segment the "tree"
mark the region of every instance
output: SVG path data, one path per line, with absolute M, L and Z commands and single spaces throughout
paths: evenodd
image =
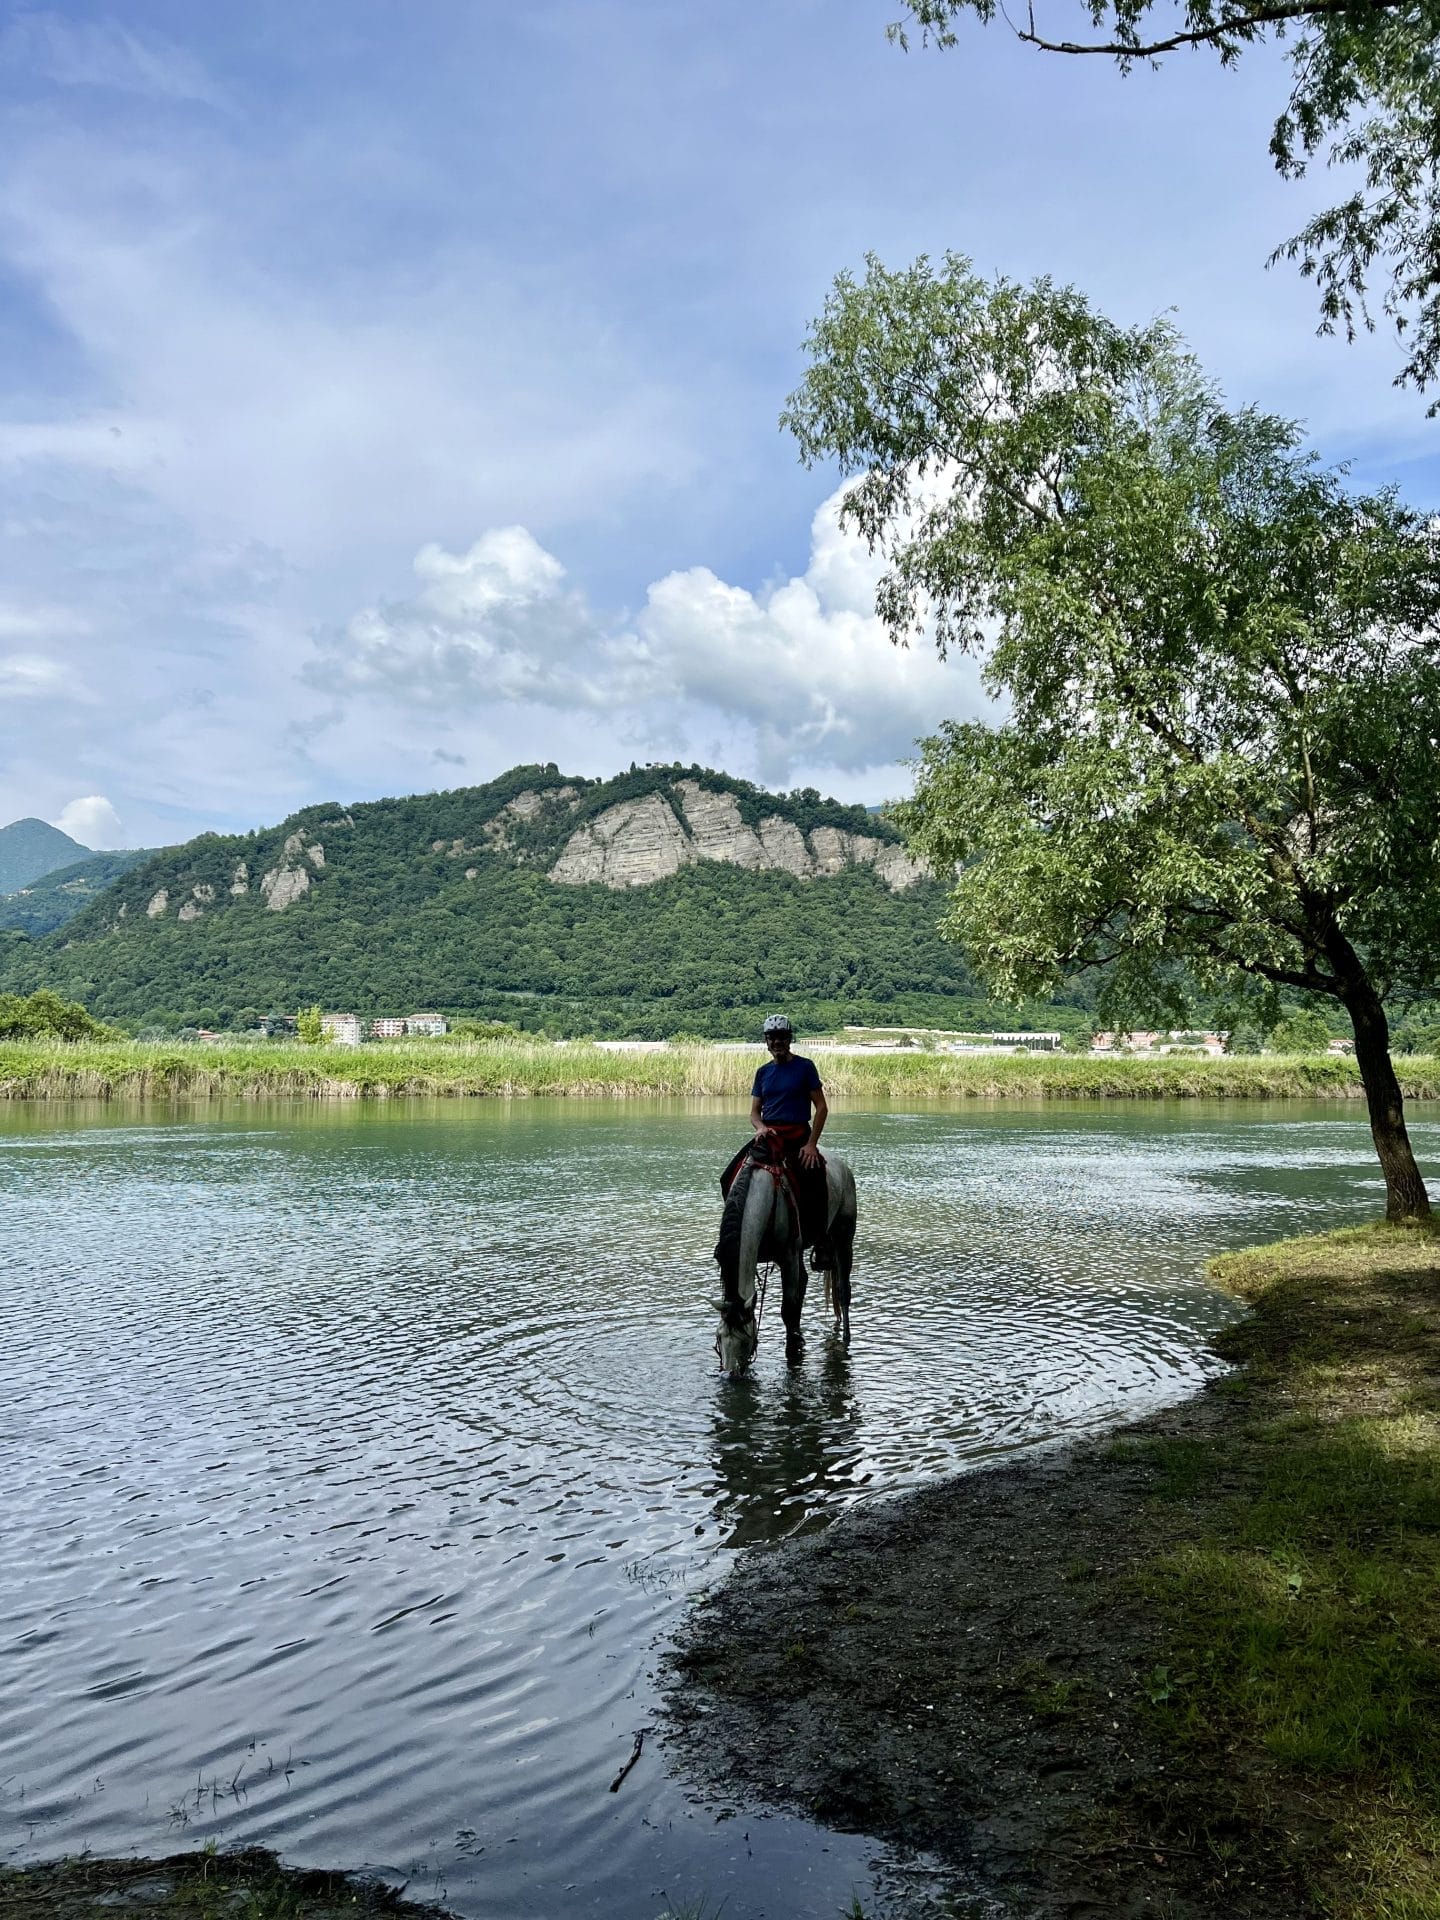
M 1440 1056 L 1440 1022 L 1409 1022 L 1403 1027 L 1398 1037 L 1398 1048 L 1401 1052 Z
M 1362 177 L 1351 194 L 1310 221 L 1270 257 L 1295 260 L 1320 291 L 1321 331 L 1373 329 L 1371 271 L 1384 272 L 1378 302 L 1411 349 L 1396 382 L 1425 389 L 1440 370 L 1440 0 L 1219 0 L 1186 0 L 1173 30 L 1150 31 L 1155 0 L 1086 0 L 1085 9 L 1098 37 L 1088 41 L 1053 40 L 1036 30 L 1033 4 L 1017 36 L 1047 54 L 1112 56 L 1124 69 L 1183 49 L 1210 48 L 1225 66 L 1268 35 L 1281 40 L 1291 29 L 1292 92 L 1272 131 L 1270 150 L 1280 174 L 1297 179 L 1328 143 L 1328 164 L 1341 164 Z M 997 12 L 996 0 L 903 0 L 909 19 L 892 25 L 891 36 L 906 45 L 906 25 L 918 27 L 922 39 L 943 47 L 956 43 L 956 20 L 969 11 L 988 24 Z
M 50 989 L 39 989 L 26 997 L 0 992 L 0 1038 L 54 1038 L 69 1042 L 115 1038 L 113 1030 L 94 1019 L 82 1004 L 66 1001 Z
M 1390 492 L 1355 498 L 1303 448 L 1292 424 L 1249 410 L 1228 412 L 1167 323 L 1122 331 L 1073 290 L 980 281 L 961 257 L 891 273 L 872 258 L 863 283 L 842 274 L 808 338 L 809 370 L 784 415 L 807 461 L 833 457 L 855 475 L 842 514 L 887 559 L 876 606 L 899 644 L 917 635 L 984 657 L 987 688 L 1009 708 L 1003 722 L 950 722 L 923 744 L 915 798 L 899 814 L 916 851 L 956 881 L 945 926 L 1002 998 L 1041 994 L 1079 966 L 1105 969 L 1102 1005 L 1114 1026 L 1183 1018 L 1191 990 L 1254 1002 L 1257 1023 L 1273 1025 L 1279 989 L 1338 1000 L 1349 1013 L 1392 1219 L 1429 1212 L 1389 1054 L 1386 994 L 1440 979 L 1440 863 L 1434 770 L 1440 742 L 1440 534 Z
M 323 1040 L 322 1010 L 317 1004 L 298 1011 L 296 1022 L 297 1035 L 301 1043 L 307 1045 L 317 1045 Z
M 1305 1054 L 1324 1053 L 1329 1045 L 1330 1033 L 1324 1017 L 1315 1009 L 1293 1009 L 1275 1026 L 1269 1036 L 1268 1043 L 1271 1050 L 1285 1054 Z

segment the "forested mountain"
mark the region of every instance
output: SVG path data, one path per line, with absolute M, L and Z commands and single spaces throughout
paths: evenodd
M 62 926 L 130 868 L 154 857 L 155 849 L 102 851 L 37 878 L 0 900 L 0 931 L 19 930 L 37 938 Z
M 37 818 L 23 818 L 0 829 L 0 895 L 10 894 L 57 869 L 83 859 L 90 851 L 62 831 Z
M 781 1005 L 809 1027 L 852 1021 L 967 1025 L 1004 1019 L 983 1003 L 958 953 L 936 936 L 943 889 L 909 862 L 890 823 L 807 790 L 778 795 L 697 767 L 650 767 L 604 782 L 562 777 L 554 766 L 527 766 L 480 787 L 358 805 L 309 807 L 274 828 L 242 836 L 205 835 L 141 861 L 48 938 L 0 935 L 0 987 L 23 992 L 45 984 L 82 1001 L 100 1017 L 129 1024 L 247 1026 L 261 1013 L 311 1004 L 368 1015 L 434 1008 L 571 1033 L 748 1033 L 758 1010 Z

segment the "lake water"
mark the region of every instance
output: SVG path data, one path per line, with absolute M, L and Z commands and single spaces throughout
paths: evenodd
M 788 1370 L 775 1297 L 750 1381 L 722 1383 L 712 1353 L 717 1173 L 746 1129 L 720 1106 L 536 1102 L 168 1109 L 0 1108 L 0 1455 L 0 1859 L 262 1842 L 297 1864 L 370 1865 L 485 1920 L 564 1913 L 637 1920 L 703 1897 L 733 1919 L 837 1914 L 855 1892 L 873 1909 L 872 1846 L 783 1818 L 723 1817 L 688 1800 L 655 1735 L 617 1794 L 607 1789 L 650 1717 L 655 1643 L 738 1551 L 823 1522 L 848 1502 L 1113 1423 L 1185 1395 L 1214 1368 L 1205 1340 L 1233 1311 L 1199 1276 L 1211 1251 L 1376 1215 L 1384 1198 L 1362 1115 L 1351 1107 L 1088 1105 L 844 1112 L 826 1140 L 855 1165 L 861 1204 L 851 1350 L 836 1345 L 812 1282 L 804 1360 Z M 1440 1160 L 1440 1123 L 1413 1124 L 1421 1163 Z

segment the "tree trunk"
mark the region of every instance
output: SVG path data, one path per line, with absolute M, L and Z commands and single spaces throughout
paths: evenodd
M 1404 1118 L 1402 1092 L 1390 1057 L 1388 1023 L 1382 1002 L 1367 979 L 1352 984 L 1344 999 L 1354 1028 L 1357 1063 L 1367 1099 L 1372 1136 L 1385 1179 L 1387 1201 L 1386 1218 L 1392 1222 L 1428 1217 L 1431 1211 L 1427 1192 L 1413 1155 Z

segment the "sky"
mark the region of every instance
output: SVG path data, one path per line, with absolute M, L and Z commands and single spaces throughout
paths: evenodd
M 1286 71 L 1266 50 L 1225 71 L 1203 54 L 1124 77 L 1106 62 L 1050 60 L 975 22 L 945 54 L 886 42 L 897 0 L 504 0 L 131 1 L 0 10 L 0 822 L 36 814 L 95 847 L 152 845 L 277 822 L 298 806 L 473 785 L 528 760 L 591 776 L 673 758 L 873 804 L 906 790 L 916 738 L 985 708 L 974 662 L 893 650 L 872 613 L 876 564 L 837 523 L 839 474 L 802 468 L 777 416 L 803 370 L 802 339 L 839 270 L 958 248 L 985 273 L 1073 281 L 1124 324 L 1169 311 L 1229 398 L 1304 419 L 1323 455 L 1428 506 L 1440 477 L 1424 400 L 1393 387 L 1394 340 L 1316 338 L 1313 290 L 1266 256 L 1334 193 L 1334 181 L 1280 182 L 1265 151 Z M 1052 0 L 1039 17 L 1074 31 L 1074 0 Z

